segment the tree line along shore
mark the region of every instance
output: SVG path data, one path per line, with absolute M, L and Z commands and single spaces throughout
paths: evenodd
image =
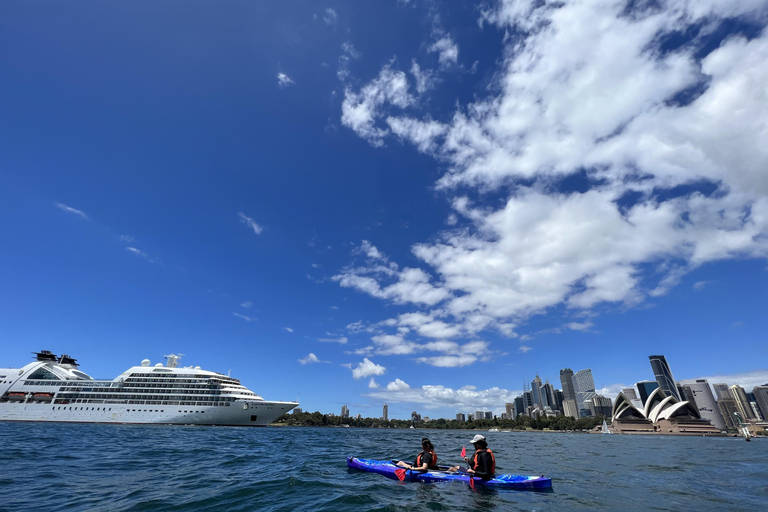
M 543 417 L 538 419 L 527 416 L 521 416 L 516 419 L 482 419 L 462 421 L 443 418 L 419 421 L 392 419 L 386 421 L 380 418 L 367 418 L 343 417 L 331 414 L 323 414 L 319 412 L 300 412 L 302 413 L 286 414 L 277 419 L 273 424 L 287 426 L 339 427 L 343 426 L 369 428 L 417 428 L 470 430 L 474 429 L 487 430 L 493 428 L 508 430 L 556 430 L 560 431 L 591 430 L 596 427 L 601 426 L 605 417 L 601 415 L 576 419 L 569 416 L 560 416 L 552 418 Z

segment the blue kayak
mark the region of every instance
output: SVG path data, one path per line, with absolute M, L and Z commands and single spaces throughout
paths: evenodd
M 392 461 L 363 459 L 349 456 L 347 460 L 349 468 L 368 472 L 377 473 L 392 479 L 400 479 L 396 472 L 400 469 L 400 475 L 404 475 L 404 481 L 417 482 L 452 482 L 456 481 L 470 484 L 470 477 L 476 485 L 498 488 L 525 490 L 546 490 L 551 489 L 552 485 L 551 479 L 541 476 L 525 476 L 504 474 L 496 476 L 492 479 L 486 480 L 476 477 L 472 477 L 468 473 L 447 472 L 448 466 L 439 470 L 429 470 L 425 472 L 406 470 L 395 465 Z

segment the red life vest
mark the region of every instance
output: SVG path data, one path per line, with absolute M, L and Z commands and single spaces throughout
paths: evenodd
M 495 457 L 493 453 L 490 449 L 485 449 L 491 456 L 492 463 L 491 464 L 491 468 L 486 468 L 491 474 L 495 474 L 496 465 L 495 464 Z M 477 450 L 474 455 L 473 460 L 473 469 L 477 470 L 478 462 L 478 455 L 484 450 Z
M 432 465 L 427 467 L 429 468 L 433 468 L 437 466 L 437 455 L 435 451 L 429 451 L 431 452 L 427 452 L 431 455 L 432 459 Z M 423 460 L 424 451 L 421 451 L 417 457 L 415 466 L 420 468 L 423 464 L 422 460 Z

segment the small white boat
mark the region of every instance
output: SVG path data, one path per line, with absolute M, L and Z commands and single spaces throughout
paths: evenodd
M 501 431 L 497 428 L 492 428 L 487 431 L 489 432 L 499 432 Z
M 603 433 L 601 434 L 612 434 L 612 433 L 608 428 L 606 420 L 604 419 L 601 432 Z

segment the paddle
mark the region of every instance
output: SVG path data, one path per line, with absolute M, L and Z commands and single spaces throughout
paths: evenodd
M 400 468 L 400 469 L 395 470 L 395 474 L 400 482 L 405 480 L 406 471 L 408 470 L 404 469 Z
M 475 490 L 475 487 L 473 475 L 469 472 L 469 484 L 472 490 Z M 466 455 L 466 449 L 464 445 L 462 448 L 461 455 L 460 455 L 463 459 Z

